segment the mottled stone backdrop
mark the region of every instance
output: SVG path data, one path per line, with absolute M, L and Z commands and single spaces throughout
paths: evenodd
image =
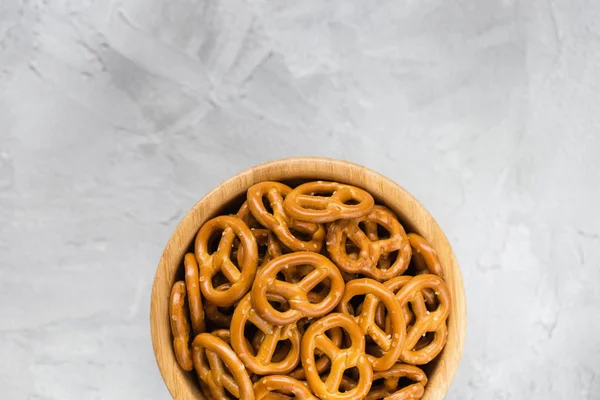
M 600 395 L 600 2 L 592 0 L 340 0 L 336 1 L 182 0 L 1 0 L 0 5 L 0 398 L 9 400 L 170 399 L 155 365 L 149 334 L 149 299 L 154 270 L 168 237 L 187 210 L 209 190 L 238 171 L 267 160 L 296 155 L 325 155 L 359 162 L 394 179 L 421 200 L 439 222 L 456 250 L 466 284 L 469 321 L 464 357 L 448 399 L 599 399 Z

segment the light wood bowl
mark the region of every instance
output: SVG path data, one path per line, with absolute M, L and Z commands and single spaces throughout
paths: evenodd
M 443 400 L 456 373 L 462 352 L 466 328 L 466 311 L 464 287 L 459 267 L 447 238 L 428 211 L 409 193 L 393 181 L 364 167 L 344 161 L 324 158 L 291 158 L 274 161 L 253 167 L 240 173 L 221 184 L 202 199 L 190 210 L 178 226 L 167 244 L 157 269 L 151 296 L 151 334 L 155 355 L 160 371 L 168 389 L 175 400 L 192 400 L 205 399 L 198 387 L 193 374 L 182 370 L 176 362 L 173 350 L 168 308 L 171 287 L 178 276 L 182 277 L 182 262 L 184 254 L 189 250 L 201 225 L 221 212 L 228 204 L 242 196 L 251 185 L 266 180 L 284 181 L 297 180 L 329 180 L 347 183 L 363 188 L 372 194 L 378 202 L 386 205 L 396 213 L 408 232 L 415 232 L 426 238 L 437 251 L 452 298 L 451 313 L 448 320 L 448 339 L 444 350 L 434 362 L 428 373 L 429 380 L 423 400 Z

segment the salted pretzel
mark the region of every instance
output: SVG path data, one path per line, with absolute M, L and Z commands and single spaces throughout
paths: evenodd
M 252 400 L 255 398 L 251 380 L 242 362 L 231 348 L 225 341 L 214 335 L 207 333 L 203 333 L 196 336 L 192 343 L 193 359 L 194 366 L 199 379 L 207 384 L 213 398 L 218 399 L 223 399 L 228 398 L 226 392 L 237 398 L 245 400 Z
M 274 326 L 261 317 L 252 307 L 251 294 L 247 294 L 235 309 L 232 319 L 230 331 L 232 347 L 249 370 L 257 374 L 284 374 L 293 370 L 299 362 L 301 338 L 295 323 L 282 326 Z M 265 335 L 255 355 L 251 346 L 246 340 L 244 334 L 248 321 L 253 324 Z M 274 362 L 273 358 L 279 341 L 290 340 L 291 348 L 284 359 L 278 362 Z
M 329 369 L 331 365 L 331 360 L 319 350 L 315 350 L 315 354 L 316 358 L 315 363 L 315 368 L 319 374 L 321 374 Z M 338 347 L 342 346 L 344 336 L 341 328 L 332 328 L 326 333 L 334 345 Z M 306 375 L 302 366 L 300 366 L 290 373 L 289 376 L 296 379 L 302 380 L 306 379 Z M 306 330 L 314 320 L 304 319 L 298 322 L 298 327 L 301 334 L 303 337 Z
M 177 281 L 172 287 L 170 299 L 169 310 L 171 330 L 173 335 L 173 346 L 177 362 L 182 369 L 189 371 L 193 370 L 192 357 L 189 347 L 190 328 L 188 318 L 188 307 L 186 299 L 186 287 L 184 281 Z
M 320 254 L 312 252 L 297 252 L 280 256 L 271 261 L 260 270 L 252 287 L 252 303 L 257 313 L 265 320 L 276 325 L 285 325 L 296 322 L 304 317 L 319 317 L 332 311 L 341 299 L 344 289 L 344 281 L 337 267 L 328 259 Z M 294 268 L 306 264 L 314 269 L 303 277 L 298 283 L 291 283 L 277 279 L 277 274 L 286 268 Z M 311 303 L 308 298 L 308 293 L 326 278 L 329 278 L 329 293 L 323 300 L 317 303 Z M 284 297 L 289 304 L 290 309 L 284 312 L 278 311 L 268 302 L 267 293 L 277 294 Z
M 277 394 L 285 394 L 294 395 L 297 399 L 318 400 L 318 398 L 314 396 L 308 387 L 303 383 L 291 377 L 282 375 L 272 375 L 264 377 L 256 383 L 254 385 L 254 391 L 256 400 L 271 400 L 282 397 L 272 395 Z
M 185 280 L 189 308 L 193 333 L 196 334 L 202 333 L 206 331 L 205 324 L 205 318 L 199 284 L 199 272 L 197 262 L 194 253 L 187 253 L 184 258 Z
M 407 329 L 407 333 L 400 360 L 410 364 L 421 365 L 432 361 L 441 351 L 446 343 L 447 335 L 447 329 L 446 320 L 450 312 L 450 295 L 449 290 L 442 278 L 432 274 L 421 274 L 408 280 L 404 277 L 393 278 L 385 283 L 386 287 L 395 293 L 398 301 L 403 308 L 407 308 L 409 303 L 414 314 L 414 322 Z M 426 306 L 423 293 L 427 289 L 433 290 L 436 296 L 438 305 L 434 311 L 429 311 Z M 420 339 L 429 332 L 433 332 L 435 337 L 428 345 L 417 350 L 415 348 Z
M 403 311 L 393 292 L 382 284 L 372 279 L 365 278 L 349 281 L 346 286 L 344 295 L 337 309 L 342 313 L 352 316 L 362 330 L 381 350 L 382 356 L 366 355 L 372 364 L 374 371 L 383 371 L 392 367 L 401 354 L 406 333 L 406 328 Z M 386 332 L 376 324 L 375 319 L 379 302 L 383 303 L 388 312 L 390 323 L 390 330 Z M 350 300 L 357 295 L 366 295 L 358 316 L 351 315 L 348 306 Z
M 205 299 L 218 306 L 229 306 L 241 299 L 250 288 L 256 272 L 258 259 L 257 241 L 251 231 L 241 219 L 231 216 L 219 216 L 208 221 L 199 230 L 195 243 L 196 254 L 200 267 L 200 286 Z M 238 269 L 230 258 L 232 245 L 236 236 L 241 241 L 240 245 L 243 249 L 243 257 Z M 231 285 L 227 290 L 216 290 L 212 282 L 213 277 L 220 272 L 227 278 Z M 222 234 L 216 252 L 210 253 L 209 247 L 212 236 L 220 230 Z
M 323 225 L 293 219 L 288 216 L 284 210 L 283 203 L 285 198 L 292 190 L 289 186 L 276 182 L 266 181 L 254 185 L 248 189 L 247 196 L 247 200 L 248 206 L 254 217 L 260 224 L 276 234 L 277 238 L 287 247 L 293 251 L 313 251 L 318 252 L 321 250 L 325 236 L 325 231 Z M 293 234 L 292 229 L 297 231 L 310 237 L 310 240 L 306 241 L 300 239 Z M 272 209 L 272 214 L 266 209 L 262 199 L 266 196 Z
M 373 373 L 372 366 L 365 354 L 365 340 L 363 332 L 353 318 L 345 314 L 337 313 L 332 313 L 318 320 L 309 327 L 302 339 L 301 348 L 301 360 L 308 384 L 315 395 L 324 400 L 346 400 L 362 398 L 367 395 L 371 386 Z M 322 351 L 332 362 L 331 368 L 326 380 L 322 381 L 315 367 L 315 352 L 318 350 Z M 340 392 L 340 385 L 345 370 L 354 367 L 358 368 L 359 378 L 356 388 L 344 392 Z M 350 339 L 350 347 L 342 349 L 334 344 L 330 338 L 325 334 L 328 330 L 339 327 L 344 330 Z
M 375 206 L 367 215 L 360 218 L 345 220 L 338 220 L 329 227 L 327 238 L 327 249 L 333 261 L 344 271 L 350 273 L 361 273 L 380 281 L 384 281 L 401 274 L 407 269 L 410 262 L 412 251 L 405 231 L 392 212 L 383 206 Z M 359 227 L 362 222 L 370 222 L 382 226 L 390 233 L 390 237 L 385 239 L 379 239 L 377 234 L 371 231 L 369 236 Z M 345 242 L 346 238 L 352 242 L 360 251 L 357 258 L 351 257 L 347 254 Z M 386 265 L 389 264 L 389 254 L 398 250 L 398 255 L 395 261 L 386 269 L 382 269 L 379 263 L 382 256 L 386 255 Z
M 434 274 L 444 279 L 444 276 L 442 267 L 436 252 L 426 239 L 419 235 L 411 232 L 408 236 L 413 252 L 412 262 L 415 267 L 416 274 Z M 427 290 L 422 291 L 428 306 L 435 306 L 435 296 L 432 290 L 427 289 Z
M 289 216 L 297 220 L 306 221 L 317 223 L 327 223 L 342 219 L 359 218 L 367 214 L 371 210 L 374 205 L 374 199 L 369 193 L 357 187 L 345 184 L 335 182 L 315 181 L 300 185 L 291 191 L 286 197 L 284 201 L 285 210 Z M 352 201 L 358 204 L 346 204 Z M 329 193 L 329 197 L 321 196 Z
M 386 371 L 374 372 L 373 377 L 374 383 L 364 400 L 377 400 L 381 399 L 392 400 L 409 400 L 420 399 L 424 393 L 424 388 L 428 381 L 424 372 L 419 368 L 415 366 L 401 363 L 397 363 Z M 351 378 L 344 376 L 341 386 L 346 390 L 351 390 L 357 385 Z M 404 387 L 399 387 L 401 377 L 416 382 Z M 375 382 L 383 378 L 383 384 L 375 384 Z

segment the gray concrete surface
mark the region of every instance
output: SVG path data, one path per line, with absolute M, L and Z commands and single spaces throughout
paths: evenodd
M 292 155 L 325 155 L 356 161 L 391 177 L 418 197 L 439 221 L 454 246 L 463 271 L 468 297 L 469 325 L 464 358 L 448 399 L 600 399 L 600 186 L 600 3 L 592 0 L 496 0 L 227 1 L 157 0 L 84 1 L 4 0 L 0 4 L 0 387 L 1 399 L 169 399 L 153 359 L 149 333 L 149 295 L 155 267 L 168 237 L 187 210 L 211 188 L 240 170 L 264 161 Z

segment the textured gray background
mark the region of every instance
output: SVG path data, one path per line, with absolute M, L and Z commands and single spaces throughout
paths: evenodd
M 391 177 L 420 199 L 444 228 L 460 260 L 468 296 L 469 327 L 463 362 L 448 399 L 600 399 L 600 211 L 600 3 L 592 0 L 527 0 L 199 1 L 141 0 L 93 1 L 0 1 L 0 398 L 4 399 L 169 399 L 153 359 L 149 333 L 149 296 L 156 263 L 174 227 L 192 205 L 219 182 L 256 163 L 292 155 L 325 155 L 356 161 Z

